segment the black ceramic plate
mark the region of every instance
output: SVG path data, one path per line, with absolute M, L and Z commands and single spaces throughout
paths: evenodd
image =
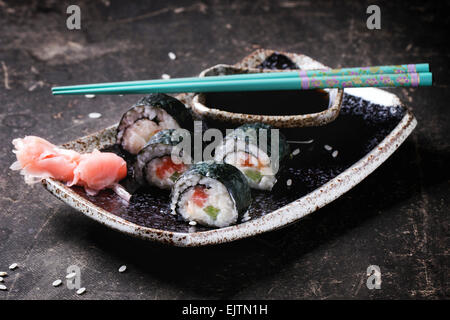
M 283 129 L 285 134 L 291 143 L 291 150 L 299 149 L 299 153 L 289 159 L 279 175 L 277 184 L 271 192 L 257 191 L 253 190 L 253 202 L 248 212 L 248 220 L 226 228 L 214 229 L 198 226 L 191 226 L 169 214 L 169 192 L 156 189 L 140 189 L 133 196 L 129 206 L 111 191 L 105 190 L 94 197 L 86 194 L 82 188 L 67 186 L 51 179 L 44 180 L 43 184 L 53 194 L 76 209 L 99 222 L 119 231 L 150 240 L 158 241 L 180 246 L 198 246 L 226 242 L 251 236 L 279 228 L 296 221 L 339 197 L 364 179 L 392 154 L 414 129 L 416 121 L 412 114 L 395 95 L 379 89 L 366 88 L 362 89 L 346 89 L 340 113 L 335 121 L 320 127 Z M 86 152 L 96 148 L 120 151 L 114 147 L 116 125 L 66 144 L 65 146 L 82 152 Z M 259 50 L 244 59 L 238 66 L 243 67 L 256 67 L 274 52 L 269 50 Z M 284 54 L 298 66 L 305 69 L 319 68 L 324 66 L 308 57 L 295 54 Z M 189 105 L 190 97 L 182 94 L 179 98 Z

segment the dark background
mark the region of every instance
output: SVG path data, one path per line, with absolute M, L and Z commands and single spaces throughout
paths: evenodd
M 395 298 L 432 299 L 449 297 L 449 131 L 449 7 L 447 1 L 247 1 L 12 1 L 0 0 L 0 272 L 16 261 L 21 267 L 4 279 L 9 291 L 0 291 L 0 299 L 185 299 L 200 298 L 272 299 Z M 77 212 L 53 197 L 41 187 L 29 188 L 20 175 L 7 169 L 13 161 L 11 139 L 29 134 L 41 136 L 55 143 L 65 142 L 115 123 L 136 97 L 98 96 L 94 99 L 50 96 L 50 89 L 53 85 L 158 78 L 165 72 L 174 77 L 195 75 L 207 66 L 219 63 L 234 63 L 258 47 L 306 54 L 331 67 L 428 62 L 431 66 L 435 81 L 434 87 L 414 89 L 400 88 L 392 90 L 414 111 L 419 123 L 414 132 L 392 157 L 363 182 L 340 199 L 289 227 L 249 239 L 207 248 L 175 248 L 137 240 L 108 229 Z M 66 267 L 77 264 L 82 270 L 82 284 L 88 291 L 81 297 L 64 287 L 52 288 L 54 279 L 64 278 Z M 66 27 L 66 6 L 77 3 L 82 11 L 81 31 L 69 31 Z M 382 273 L 382 290 L 367 290 L 365 270 L 372 264 L 379 265 Z M 371 3 L 381 7 L 382 30 L 366 29 L 366 8 Z M 89 112 L 101 112 L 101 119 L 89 119 Z M 117 270 L 122 263 L 128 266 L 127 273 L 119 274 Z M 178 58 L 172 62 L 167 55 L 172 50 Z

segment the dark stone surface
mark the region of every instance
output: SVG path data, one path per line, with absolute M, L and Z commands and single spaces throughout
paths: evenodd
M 448 73 L 450 56 L 446 31 L 449 27 L 448 6 L 445 1 L 378 2 L 382 13 L 382 29 L 371 31 L 365 27 L 367 1 L 207 1 L 201 2 L 167 1 L 78 1 L 82 11 L 82 31 L 68 31 L 65 26 L 65 9 L 69 1 L 0 1 L 0 207 L 0 272 L 16 261 L 21 266 L 4 279 L 9 291 L 0 291 L 0 299 L 180 299 L 241 298 L 286 299 L 367 298 L 449 298 L 449 293 L 449 142 Z M 136 100 L 135 96 L 99 96 L 94 99 L 79 97 L 51 97 L 50 86 L 80 83 L 156 78 L 165 73 L 175 76 L 190 76 L 215 63 L 232 63 L 259 47 L 304 53 L 332 67 L 427 62 L 431 64 L 436 84 L 431 88 L 409 89 L 392 89 L 415 111 L 419 124 L 415 131 L 393 156 L 372 175 L 345 196 L 299 222 L 284 229 L 249 239 L 219 246 L 200 248 L 174 248 L 137 240 L 108 229 L 71 209 L 40 187 L 31 188 L 25 185 L 21 176 L 7 169 L 14 159 L 10 142 L 15 137 L 33 134 L 61 143 L 110 125 Z M 82 270 L 82 283 L 88 290 L 82 297 L 64 287 L 54 288 L 50 285 L 55 279 L 64 278 L 66 267 L 77 264 Z M 382 273 L 381 290 L 367 290 L 365 269 L 372 264 L 379 265 Z M 89 112 L 101 112 L 101 119 L 89 119 Z M 128 266 L 127 273 L 119 274 L 117 270 L 122 263 Z M 178 55 L 174 62 L 166 56 L 170 50 Z

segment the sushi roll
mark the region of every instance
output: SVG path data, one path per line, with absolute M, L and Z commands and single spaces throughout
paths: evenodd
M 223 143 L 215 149 L 215 161 L 228 163 L 238 168 L 246 177 L 251 188 L 262 190 L 271 190 L 277 181 L 276 175 L 281 163 L 285 160 L 289 153 L 289 146 L 282 134 L 278 131 L 278 138 L 272 134 L 272 126 L 261 123 L 253 123 L 249 124 L 245 124 L 237 128 L 225 137 Z M 272 153 L 278 146 L 278 156 Z M 277 145 L 271 146 L 272 138 Z M 261 139 L 264 135 L 267 139 Z M 260 131 L 265 130 L 265 132 Z
M 193 131 L 193 119 L 191 113 L 182 102 L 170 96 L 160 93 L 151 94 L 143 98 L 138 102 L 122 116 L 121 120 L 118 127 L 116 137 L 117 144 L 121 145 L 123 149 L 134 155 L 138 153 L 155 133 L 163 129 L 175 129 L 182 128 Z
M 185 221 L 194 221 L 202 225 L 213 227 L 225 227 L 237 222 L 239 216 L 244 214 L 251 202 L 251 194 L 249 186 L 245 177 L 238 169 L 231 165 L 212 161 L 198 162 L 190 167 L 176 182 L 172 190 L 171 201 L 171 208 L 172 214 L 181 216 Z
M 180 154 L 184 150 L 179 150 L 179 154 L 174 154 L 178 151 L 173 149 L 181 142 L 183 138 L 181 130 L 175 129 L 167 129 L 157 132 L 141 150 L 137 155 L 134 167 L 134 172 L 135 178 L 140 185 L 150 184 L 158 187 L 162 189 L 170 189 L 181 174 L 188 169 L 192 162 L 190 158 L 186 159 L 187 155 Z

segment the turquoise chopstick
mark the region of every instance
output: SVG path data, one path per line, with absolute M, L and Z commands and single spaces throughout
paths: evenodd
M 200 78 L 201 77 L 192 77 L 168 79 L 164 79 L 118 82 L 102 83 L 55 87 L 51 91 L 57 91 L 76 90 L 98 88 L 107 88 L 133 86 L 148 85 L 173 84 L 177 83 L 194 82 L 225 81 L 240 80 L 290 78 L 327 76 L 343 76 L 379 74 L 395 74 L 429 72 L 429 64 L 422 63 L 420 64 L 410 64 L 386 66 L 362 67 L 345 68 L 326 70 L 312 70 L 306 71 L 302 70 L 279 72 L 257 73 L 232 75 L 216 76 Z
M 419 73 L 378 74 L 372 75 L 338 76 L 291 78 L 257 79 L 235 80 L 223 81 L 191 82 L 164 84 L 98 88 L 71 90 L 52 91 L 54 95 L 100 94 L 132 94 L 155 93 L 202 92 L 250 91 L 277 90 L 287 90 L 337 88 L 362 87 L 406 87 L 429 86 L 432 84 L 432 75 L 429 71 Z

